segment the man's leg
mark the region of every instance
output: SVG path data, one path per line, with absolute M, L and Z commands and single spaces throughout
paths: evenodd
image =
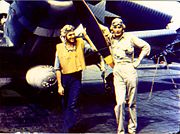
M 114 73 L 113 71 L 114 77 L 114 83 L 115 91 L 116 101 L 116 105 L 114 109 L 116 117 L 116 119 L 118 126 L 118 134 L 125 134 L 124 126 L 125 114 L 125 100 L 126 92 L 126 88 L 125 84 L 120 75 L 119 72 L 114 69 Z
M 129 116 L 128 129 L 128 133 L 130 134 L 134 134 L 136 133 L 137 123 L 137 119 L 136 104 L 137 88 L 137 76 L 136 74 L 134 75 L 135 74 L 131 75 L 130 79 L 127 80 L 127 85 L 128 95 L 127 93 L 128 97 L 128 102 Z
M 81 84 L 81 78 L 72 77 L 71 81 L 71 85 L 69 85 L 68 97 L 67 108 L 65 112 L 65 122 L 66 126 L 68 129 L 68 130 L 72 128 L 76 123 L 78 119 L 79 115 L 79 109 L 78 107 L 80 94 Z

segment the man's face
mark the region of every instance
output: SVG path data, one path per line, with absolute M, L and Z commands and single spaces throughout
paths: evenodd
M 66 36 L 67 41 L 70 43 L 75 43 L 76 41 L 75 36 L 75 32 L 73 30 L 72 32 L 68 32 L 68 34 Z
M 118 25 L 115 26 L 114 25 L 112 30 L 115 37 L 119 37 L 122 36 L 123 32 L 123 30 L 122 26 Z

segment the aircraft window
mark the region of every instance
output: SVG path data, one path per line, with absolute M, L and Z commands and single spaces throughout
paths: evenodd
M 9 38 L 4 35 L 4 28 L 7 17 L 7 14 L 3 13 L 4 14 L 0 14 L 0 47 L 13 47 L 13 43 L 9 40 Z
M 60 33 L 59 34 L 59 29 L 49 29 L 41 27 L 40 28 L 39 26 L 35 29 L 34 34 L 41 36 L 48 37 L 59 37 Z
M 4 36 L 0 35 L 0 47 L 13 47 L 14 46 L 12 42 L 11 42 L 9 38 L 3 35 Z M 1 33 L 0 32 L 0 34 L 1 34 Z

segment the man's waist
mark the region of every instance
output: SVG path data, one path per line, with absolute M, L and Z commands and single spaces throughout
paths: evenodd
M 118 58 L 120 59 L 116 59 L 115 62 L 116 63 L 132 63 L 132 60 L 129 58 Z
M 69 75 L 75 76 L 81 74 L 82 72 L 82 70 L 79 70 L 75 72 L 67 73 L 63 74 L 63 73 L 61 74 L 65 76 L 66 74 L 66 76 Z
M 115 63 L 119 64 L 132 63 L 132 61 L 118 61 Z

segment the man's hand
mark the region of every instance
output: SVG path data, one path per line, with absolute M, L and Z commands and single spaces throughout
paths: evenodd
M 87 35 L 86 28 L 83 28 L 82 34 L 85 38 Z
M 64 96 L 64 88 L 61 86 L 59 86 L 58 89 L 58 93 L 63 96 Z
M 138 59 L 137 60 L 133 62 L 134 69 L 135 68 L 137 68 L 140 64 L 141 61 Z

